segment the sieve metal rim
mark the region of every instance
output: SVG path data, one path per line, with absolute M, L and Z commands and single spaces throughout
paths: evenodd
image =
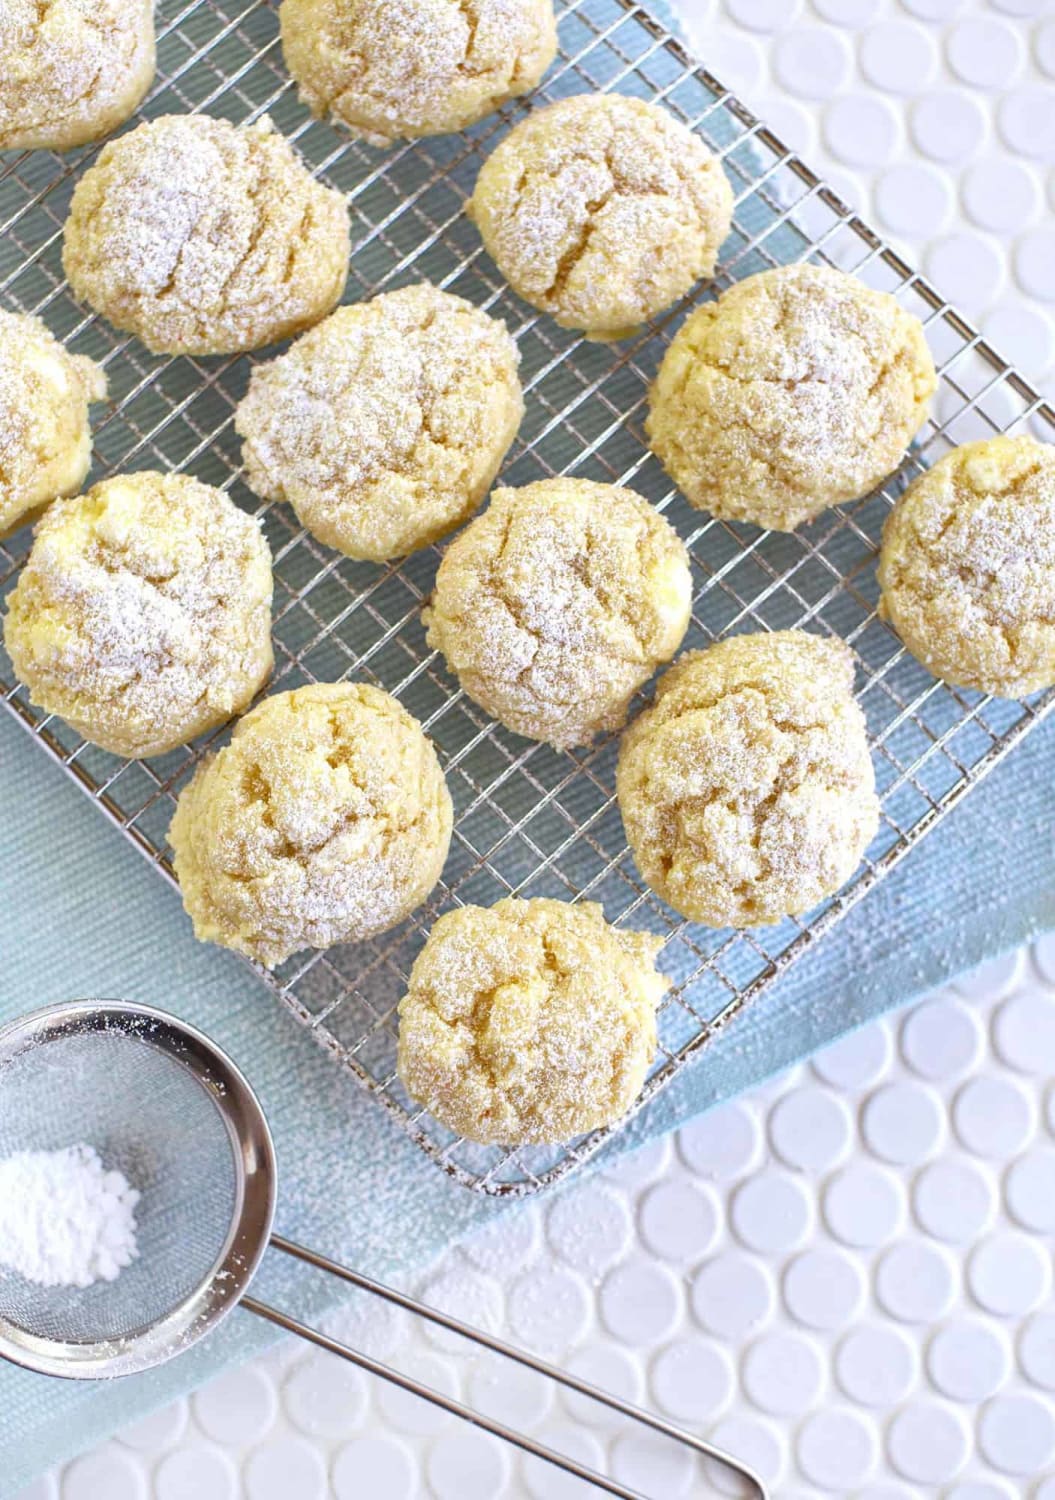
M 210 1271 L 187 1297 L 162 1318 L 121 1339 L 70 1343 L 38 1337 L 0 1315 L 0 1357 L 36 1373 L 74 1379 L 114 1378 L 143 1371 L 164 1362 L 211 1332 L 242 1299 L 269 1244 L 277 1196 L 277 1175 L 274 1145 L 262 1106 L 242 1073 L 222 1049 L 195 1027 L 153 1006 L 118 1000 L 82 999 L 36 1009 L 0 1027 L 0 1088 L 3 1068 L 28 1046 L 112 1027 L 158 1049 L 186 1068 L 210 1094 L 227 1131 L 234 1162 L 236 1198 L 228 1234 Z

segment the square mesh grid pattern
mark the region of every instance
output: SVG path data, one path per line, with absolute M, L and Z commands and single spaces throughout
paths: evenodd
M 561 1177 L 601 1147 L 603 1130 L 559 1148 L 483 1149 L 452 1136 L 408 1099 L 395 1076 L 395 1005 L 433 918 L 456 903 L 490 904 L 508 894 L 602 901 L 608 918 L 663 934 L 662 968 L 675 980 L 659 1019 L 660 1047 L 642 1102 L 849 908 L 1055 704 L 1055 690 L 1020 704 L 952 690 L 931 679 L 876 616 L 875 556 L 882 521 L 903 485 L 953 445 L 1028 422 L 1041 438 L 1055 439 L 1055 413 L 956 313 L 710 75 L 694 67 L 676 41 L 631 0 L 558 0 L 562 54 L 539 93 L 463 134 L 378 151 L 309 119 L 282 67 L 276 13 L 265 0 L 160 0 L 158 81 L 140 116 L 200 109 L 241 122 L 268 112 L 322 178 L 349 195 L 353 252 L 346 301 L 426 278 L 504 317 L 520 346 L 528 412 L 502 478 L 515 485 L 563 472 L 633 486 L 661 509 L 690 546 L 698 588 L 686 649 L 735 631 L 800 627 L 840 635 L 854 650 L 883 809 L 881 829 L 850 886 L 806 918 L 755 931 L 718 932 L 685 923 L 644 887 L 628 854 L 614 797 L 615 736 L 565 755 L 507 733 L 467 700 L 426 645 L 420 619 L 440 553 L 433 547 L 387 569 L 338 557 L 304 533 L 285 506 L 261 506 L 243 483 L 231 417 L 248 383 L 249 359 L 158 358 L 76 306 L 61 276 L 61 230 L 74 183 L 99 148 L 60 158 L 44 151 L 9 159 L 0 175 L 0 296 L 6 307 L 42 314 L 59 337 L 106 365 L 112 403 L 96 423 L 93 480 L 118 469 L 187 469 L 260 516 L 276 562 L 274 690 L 355 674 L 396 694 L 436 742 L 457 812 L 451 854 L 434 899 L 401 927 L 369 943 L 298 956 L 264 979 L 295 1014 L 374 1093 L 437 1163 L 464 1185 L 495 1194 L 531 1192 Z M 878 491 L 787 536 L 717 521 L 692 510 L 670 485 L 643 440 L 646 391 L 671 334 L 693 303 L 762 268 L 806 258 L 829 262 L 893 293 L 924 321 L 941 377 L 931 419 L 900 470 Z M 530 104 L 603 87 L 658 101 L 695 127 L 722 158 L 736 194 L 736 218 L 716 278 L 639 336 L 614 346 L 588 344 L 536 314 L 506 289 L 462 211 L 483 156 Z M 170 880 L 166 832 L 176 797 L 207 747 L 204 743 L 144 763 L 119 761 L 33 709 L 0 648 L 0 697 Z M 31 538 L 25 530 L 0 547 L 0 599 L 13 587 Z

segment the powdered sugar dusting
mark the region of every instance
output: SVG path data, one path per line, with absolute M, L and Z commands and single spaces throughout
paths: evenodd
M 422 283 L 339 309 L 277 360 L 256 368 L 235 419 L 251 486 L 266 498 L 288 500 L 315 535 L 349 555 L 382 561 L 426 545 L 464 520 L 482 500 L 518 428 L 524 407 L 517 371 L 520 353 L 503 324 L 465 301 Z
M 349 243 L 347 212 L 342 195 L 318 183 L 266 117 L 246 128 L 200 115 L 160 117 L 109 144 L 77 185 L 66 227 L 63 263 L 73 291 L 119 327 L 135 332 L 157 353 L 230 353 L 271 342 L 316 322 L 337 303 L 346 278 Z
M 59 150 L 97 137 L 128 116 L 147 88 L 154 72 L 154 21 L 152 0 L 6 0 L 0 8 L 0 55 L 4 60 L 0 83 L 0 149 L 50 146 Z
M 221 493 L 186 476 L 145 473 L 105 480 L 86 495 L 55 503 L 40 525 L 32 550 L 10 602 L 4 637 L 17 673 L 39 705 L 64 717 L 92 741 L 123 754 L 150 754 L 180 743 L 245 706 L 270 670 L 271 555 L 256 523 Z
M 439 918 L 414 965 L 406 997 L 400 1002 L 399 1072 L 406 1089 L 448 1127 L 476 1142 L 505 1144 L 560 1141 L 617 1119 L 637 1096 L 655 1051 L 655 1012 L 667 985 L 653 965 L 661 939 L 608 926 L 599 905 L 541 899 L 505 899 L 489 909 L 467 906 Z
M 427 620 L 429 644 L 440 649 L 470 696 L 512 730 L 562 747 L 587 742 L 599 732 L 622 725 L 630 698 L 661 662 L 669 661 L 685 633 L 691 604 L 691 577 L 687 551 L 667 521 L 633 491 L 586 481 L 558 477 L 513 490 L 497 489 L 487 511 L 456 539 L 443 558 Z
M 937 379 L 920 323 L 887 294 L 875 291 L 853 277 L 828 268 L 802 264 L 767 271 L 738 282 L 716 302 L 703 305 L 687 320 L 668 349 L 651 392 L 647 427 L 652 447 L 690 502 L 716 515 L 751 521 L 771 529 L 790 530 L 828 506 L 860 496 L 893 471 L 922 422 Z
M 621 742 L 617 779 L 618 799 L 629 843 L 645 880 L 679 912 L 713 927 L 762 925 L 807 911 L 848 880 L 878 825 L 878 804 L 863 715 L 852 697 L 853 667 L 848 647 L 798 630 L 731 637 L 704 651 L 686 654 L 661 680 L 655 705 L 636 720 Z
M 184 901 L 200 938 L 224 944 L 272 966 L 302 948 L 359 940 L 391 927 L 423 901 L 440 875 L 453 827 L 451 801 L 436 755 L 416 721 L 389 695 L 366 684 L 316 684 L 268 698 L 238 724 L 230 745 L 205 762 L 181 796 L 169 835 Z
M 380 145 L 399 138 L 459 131 L 492 111 L 503 101 L 535 88 L 556 52 L 556 32 L 552 0 L 389 0 L 382 6 L 362 0 L 284 0 L 280 8 L 284 56 L 304 102 L 317 114 L 331 114 L 354 132 Z
M 617 94 L 588 94 L 558 102 L 535 112 L 513 130 L 484 163 L 468 211 L 478 224 L 488 251 L 515 290 L 563 324 L 606 339 L 623 336 L 682 296 L 699 277 L 710 274 L 731 220 L 732 194 L 721 167 L 700 138 L 661 107 Z

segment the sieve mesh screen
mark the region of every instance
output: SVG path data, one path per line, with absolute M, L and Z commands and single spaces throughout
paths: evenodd
M 212 1275 L 238 1209 L 238 1173 L 227 1126 L 210 1090 L 180 1061 L 151 1043 L 149 1028 L 110 1024 L 103 1030 L 72 1030 L 29 1042 L 0 1065 L 0 1160 L 20 1151 L 54 1150 L 81 1143 L 93 1145 L 106 1167 L 118 1168 L 141 1195 L 136 1211 L 138 1256 L 112 1282 L 98 1281 L 88 1288 L 42 1287 L 0 1267 L 0 1319 L 33 1336 L 72 1344 L 125 1339 L 166 1316 Z

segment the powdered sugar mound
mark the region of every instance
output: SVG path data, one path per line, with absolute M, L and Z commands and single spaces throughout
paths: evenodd
M 82 1143 L 57 1150 L 18 1152 L 0 1161 L 0 1266 L 42 1286 L 88 1286 L 100 1280 L 113 1281 L 137 1255 L 135 1208 L 141 1196 L 118 1169 L 106 1169 L 94 1147 Z

